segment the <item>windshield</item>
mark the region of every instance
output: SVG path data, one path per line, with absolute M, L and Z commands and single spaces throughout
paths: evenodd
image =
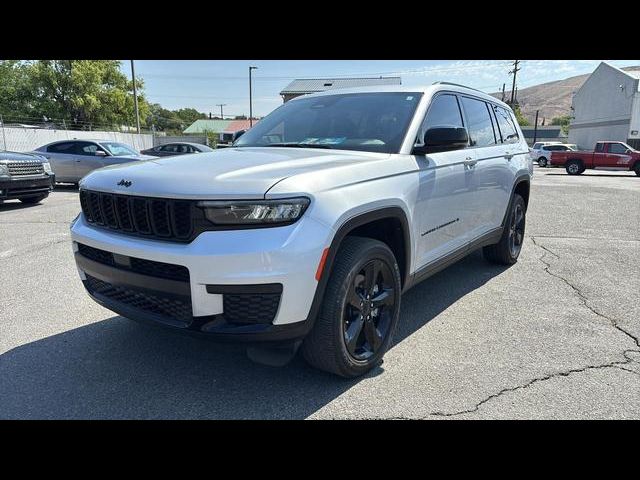
M 289 146 L 311 148 L 325 148 L 390 153 L 398 153 L 409 125 L 422 94 L 407 92 L 378 92 L 372 93 L 339 94 L 299 99 L 286 103 L 264 118 L 235 142 L 233 146 L 278 147 Z
M 141 155 L 130 147 L 124 144 L 115 142 L 101 142 L 101 146 L 105 148 L 111 155 L 115 156 L 119 156 L 134 155 L 136 156 Z

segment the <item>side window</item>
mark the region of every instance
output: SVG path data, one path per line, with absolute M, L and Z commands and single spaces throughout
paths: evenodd
M 496 137 L 494 133 L 493 123 L 489 111 L 485 102 L 483 101 L 467 97 L 462 97 L 461 99 L 467 122 L 467 127 L 469 134 L 471 146 L 482 147 L 496 145 Z
M 623 145 L 619 143 L 610 143 L 609 146 L 609 153 L 616 154 L 625 154 L 627 150 L 627 148 Z
M 98 146 L 95 144 L 87 142 L 77 142 L 76 145 L 75 153 L 79 155 L 90 156 L 95 156 L 97 149 L 98 151 Z
M 176 152 L 176 145 L 174 144 L 166 144 L 161 147 L 161 151 L 166 152 L 172 153 Z
M 60 143 L 51 145 L 47 148 L 47 152 L 57 153 L 61 153 L 74 154 L 75 152 L 75 142 L 66 142 L 64 143 Z
M 501 107 L 494 106 L 494 112 L 497 120 L 503 143 L 515 143 L 519 141 L 519 136 L 512 117 L 509 111 Z
M 462 117 L 456 96 L 448 94 L 442 94 L 437 96 L 433 99 L 429 108 L 420 133 L 420 138 L 416 140 L 421 144 L 424 138 L 424 133 L 430 128 L 447 126 L 464 127 Z
M 595 147 L 595 152 L 600 152 L 600 153 L 604 151 L 604 143 L 597 143 Z

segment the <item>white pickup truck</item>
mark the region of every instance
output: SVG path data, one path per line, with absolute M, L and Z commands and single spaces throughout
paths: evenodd
M 377 365 L 390 345 L 400 317 L 401 294 L 424 279 L 481 247 L 490 262 L 514 264 L 522 248 L 533 167 L 527 144 L 509 106 L 486 94 L 460 85 L 440 82 L 423 88 L 397 86 L 334 90 L 293 99 L 278 108 L 235 141 L 232 147 L 209 153 L 151 160 L 103 168 L 90 173 L 80 182 L 81 213 L 71 225 L 73 248 L 82 283 L 95 301 L 126 317 L 218 339 L 249 342 L 251 358 L 275 364 L 294 355 L 299 346 L 308 363 L 347 378 L 360 375 Z

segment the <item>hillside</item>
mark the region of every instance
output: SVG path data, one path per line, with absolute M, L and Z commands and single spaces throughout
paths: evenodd
M 542 119 L 545 118 L 545 125 L 549 125 L 553 117 L 561 116 L 570 114 L 570 110 L 573 93 L 577 91 L 588 78 L 589 74 L 585 74 L 556 81 L 550 82 L 521 89 L 517 93 L 517 98 L 524 116 L 533 124 L 535 117 L 536 109 L 540 110 L 539 117 L 539 124 L 542 124 Z M 622 68 L 626 71 L 640 70 L 640 66 Z M 492 93 L 493 96 L 501 99 L 502 93 Z M 506 91 L 505 95 L 508 100 L 510 97 L 510 91 Z

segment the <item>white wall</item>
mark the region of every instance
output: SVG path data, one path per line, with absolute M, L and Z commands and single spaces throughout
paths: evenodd
M 630 125 L 634 110 L 634 96 L 638 89 L 638 80 L 603 62 L 596 69 L 589 77 L 575 95 L 573 99 L 574 117 L 569 129 L 569 143 L 574 143 L 583 148 L 592 149 L 596 142 L 600 140 L 622 141 L 626 142 L 629 137 Z
M 144 149 L 153 147 L 153 135 L 149 134 L 141 134 L 114 132 L 38 129 L 11 127 L 4 127 L 0 126 L 0 144 L 7 150 L 21 152 L 30 151 L 48 143 L 60 140 L 80 139 L 109 140 L 121 142 L 132 146 L 139 151 Z

